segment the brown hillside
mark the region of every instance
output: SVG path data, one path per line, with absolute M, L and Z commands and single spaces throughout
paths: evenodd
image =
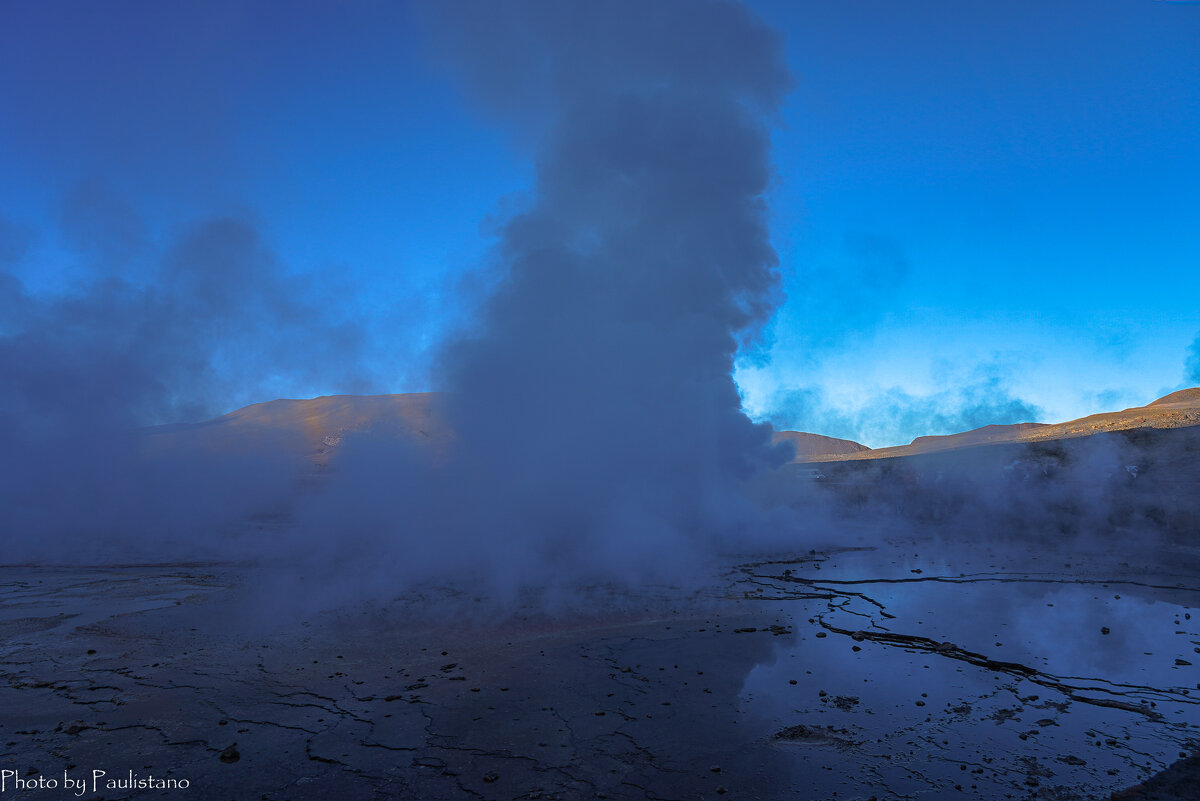
M 1172 393 L 1148 404 L 1149 407 L 1191 405 L 1200 405 L 1200 387 L 1180 390 Z
M 1045 428 L 1047 424 L 1033 423 L 1019 423 L 1003 425 L 994 424 L 956 434 L 923 436 L 913 440 L 909 447 L 917 448 L 923 451 L 938 450 L 999 442 L 1007 442 L 1018 441 L 1021 437 L 1034 435 L 1040 428 Z
M 1058 424 L 1025 423 L 1010 425 L 993 425 L 954 435 L 919 437 L 907 445 L 818 458 L 807 457 L 797 461 L 830 461 L 887 458 L 936 452 L 985 444 L 1032 442 L 1082 437 L 1100 433 L 1146 428 L 1168 429 L 1200 425 L 1200 387 L 1176 391 L 1143 407 L 1134 407 L 1120 411 L 1101 413 Z
M 773 442 L 790 442 L 795 449 L 795 461 L 816 461 L 823 457 L 858 453 L 871 450 L 868 447 L 854 441 L 797 431 L 776 431 L 773 435 Z
M 152 447 L 197 446 L 219 451 L 233 448 L 250 447 L 259 441 L 268 446 L 306 454 L 323 464 L 348 433 L 380 428 L 400 432 L 428 444 L 436 450 L 443 449 L 452 435 L 436 411 L 436 393 L 414 393 L 369 396 L 338 395 L 299 400 L 283 399 L 250 405 L 210 421 L 189 425 L 165 426 L 146 430 Z

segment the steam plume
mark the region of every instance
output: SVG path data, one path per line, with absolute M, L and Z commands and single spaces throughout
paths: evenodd
M 740 5 L 716 1 L 558 3 L 534 1 L 435 8 L 435 22 L 452 60 L 481 106 L 513 126 L 520 139 L 536 142 L 537 181 L 529 205 L 501 228 L 496 249 L 497 287 L 480 309 L 477 324 L 446 346 L 440 368 L 458 448 L 440 473 L 401 475 L 404 528 L 438 538 L 440 546 L 406 548 L 401 562 L 424 573 L 446 557 L 481 556 L 493 577 L 503 582 L 663 572 L 663 565 L 754 525 L 741 483 L 762 467 L 779 463 L 785 454 L 769 442 L 769 429 L 744 417 L 731 369 L 740 342 L 766 320 L 777 298 L 776 256 L 769 242 L 763 195 L 770 181 L 769 134 L 764 122 L 790 84 L 778 38 Z

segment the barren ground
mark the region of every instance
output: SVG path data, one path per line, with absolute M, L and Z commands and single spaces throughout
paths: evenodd
M 0 570 L 1 768 L 18 773 L 26 790 L 9 774 L 3 798 L 58 799 L 78 792 L 31 787 L 36 780 L 87 779 L 86 798 L 322 799 L 392 798 L 569 799 L 886 799 L 997 798 L 1100 799 L 1150 779 L 1132 798 L 1197 798 L 1194 769 L 1200 726 L 1200 551 L 1179 545 L 1121 551 L 1112 541 L 1033 550 L 1015 543 L 900 541 L 869 547 L 736 559 L 699 594 L 658 587 L 621 598 L 618 612 L 444 621 L 428 615 L 444 598 L 409 599 L 387 611 L 357 607 L 296 617 L 272 608 L 269 569 L 221 565 L 68 568 L 20 567 Z M 105 789 L 107 779 L 125 779 L 187 779 L 188 789 Z

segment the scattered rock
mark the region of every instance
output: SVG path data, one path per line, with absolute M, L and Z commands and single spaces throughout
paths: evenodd
M 839 747 L 846 747 L 858 745 L 858 741 L 854 740 L 849 730 L 830 726 L 817 726 L 795 725 L 781 730 L 772 735 L 773 740 L 787 743 L 817 745 L 829 745 Z
M 860 703 L 859 697 L 853 696 L 843 696 L 839 695 L 832 698 L 831 703 L 840 710 L 847 711 L 851 710 Z

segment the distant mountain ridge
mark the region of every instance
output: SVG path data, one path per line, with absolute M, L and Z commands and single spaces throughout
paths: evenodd
M 156 427 L 144 430 L 153 447 L 170 447 L 175 444 L 197 445 L 220 451 L 245 446 L 248 441 L 262 440 L 264 447 L 277 447 L 305 455 L 323 465 L 340 445 L 345 435 L 357 432 L 382 431 L 397 432 L 439 451 L 452 439 L 452 433 L 439 414 L 436 392 L 383 395 L 336 395 L 305 399 L 282 399 L 253 404 L 206 422 Z
M 201 445 L 215 450 L 260 441 L 267 447 L 280 447 L 303 454 L 319 464 L 327 463 L 347 434 L 377 430 L 397 432 L 437 452 L 447 448 L 454 434 L 439 411 L 438 392 L 382 395 L 336 395 L 305 399 L 281 399 L 251 405 L 203 423 L 154 427 L 144 431 L 152 447 L 170 447 L 174 444 Z M 922 454 L 990 444 L 1028 442 L 1073 438 L 1099 433 L 1140 428 L 1177 428 L 1200 425 L 1200 388 L 1189 388 L 1172 393 L 1142 407 L 1102 413 L 1058 424 L 1024 423 L 985 426 L 962 433 L 916 437 L 909 445 L 874 449 L 853 441 L 798 431 L 775 431 L 773 441 L 790 443 L 795 449 L 794 463 L 875 459 Z
M 1200 388 L 1189 388 L 1172 393 L 1141 407 L 1133 407 L 1119 411 L 1099 413 L 1057 424 L 1025 423 L 987 426 L 955 434 L 917 437 L 908 445 L 841 453 L 825 453 L 806 457 L 798 454 L 796 461 L 814 462 L 889 458 L 929 453 L 990 444 L 1033 442 L 1077 438 L 1100 433 L 1146 428 L 1169 429 L 1200 425 Z
M 872 449 L 855 441 L 804 432 L 783 430 L 773 432 L 773 442 L 789 442 L 795 449 L 795 461 L 806 461 L 818 456 L 856 454 Z

